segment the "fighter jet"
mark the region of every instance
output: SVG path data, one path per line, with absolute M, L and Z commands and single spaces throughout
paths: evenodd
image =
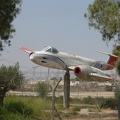
M 118 57 L 112 54 L 107 53 L 103 52 L 101 53 L 106 54 L 110 57 L 106 63 L 101 61 L 98 61 L 84 57 L 76 55 L 72 55 L 67 53 L 58 51 L 56 48 L 50 46 L 44 47 L 44 49 L 40 51 L 36 51 L 30 50 L 27 48 L 21 46 L 20 49 L 28 53 L 29 55 L 30 60 L 36 64 L 42 66 L 46 67 L 51 68 L 62 70 L 66 70 L 73 71 L 73 72 L 77 77 L 85 80 L 102 81 L 109 81 L 118 80 L 109 74 L 105 71 L 111 70 L 115 68 L 115 64 L 118 59 Z

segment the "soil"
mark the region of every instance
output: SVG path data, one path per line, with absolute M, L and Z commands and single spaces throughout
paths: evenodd
M 118 111 L 114 110 L 106 109 L 107 110 L 103 110 L 100 112 L 89 112 L 89 114 L 87 115 L 82 115 L 79 113 L 75 115 L 67 115 L 69 116 L 65 115 L 67 116 L 62 116 L 62 120 L 118 120 Z

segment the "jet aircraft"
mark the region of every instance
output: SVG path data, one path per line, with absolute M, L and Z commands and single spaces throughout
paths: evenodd
M 29 55 L 30 60 L 36 64 L 38 64 L 38 65 L 50 68 L 52 68 L 56 69 L 73 71 L 75 75 L 76 76 L 84 80 L 102 81 L 118 80 L 110 75 L 111 74 L 106 73 L 106 71 L 114 69 L 116 61 L 118 60 L 118 57 L 112 54 L 110 54 L 103 52 L 101 53 L 109 55 L 109 58 L 107 62 L 98 61 L 91 59 L 80 56 L 68 54 L 69 53 L 60 52 L 55 48 L 50 46 L 44 47 L 44 49 L 40 51 L 36 51 L 30 50 L 27 48 L 20 46 L 20 49 L 28 53 Z

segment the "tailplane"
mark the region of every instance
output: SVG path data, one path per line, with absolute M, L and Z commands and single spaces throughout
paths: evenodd
M 28 53 L 29 54 L 33 53 L 33 51 L 28 49 L 29 48 L 26 48 L 22 46 L 19 47 L 19 48 L 24 51 Z

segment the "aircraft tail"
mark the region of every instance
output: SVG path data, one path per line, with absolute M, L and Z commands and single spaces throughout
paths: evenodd
M 109 58 L 107 62 L 108 66 L 106 69 L 107 70 L 109 70 L 114 69 L 115 65 L 116 61 L 117 63 L 118 57 L 118 56 L 104 52 L 100 51 L 97 52 L 99 52 L 106 55 L 109 55 Z
M 108 55 L 110 56 L 107 63 L 111 65 L 112 66 L 113 66 L 114 69 L 115 66 L 116 61 L 117 63 L 118 58 L 119 57 L 111 54 Z M 107 70 L 113 69 L 112 68 L 112 67 L 108 67 L 107 66 Z

